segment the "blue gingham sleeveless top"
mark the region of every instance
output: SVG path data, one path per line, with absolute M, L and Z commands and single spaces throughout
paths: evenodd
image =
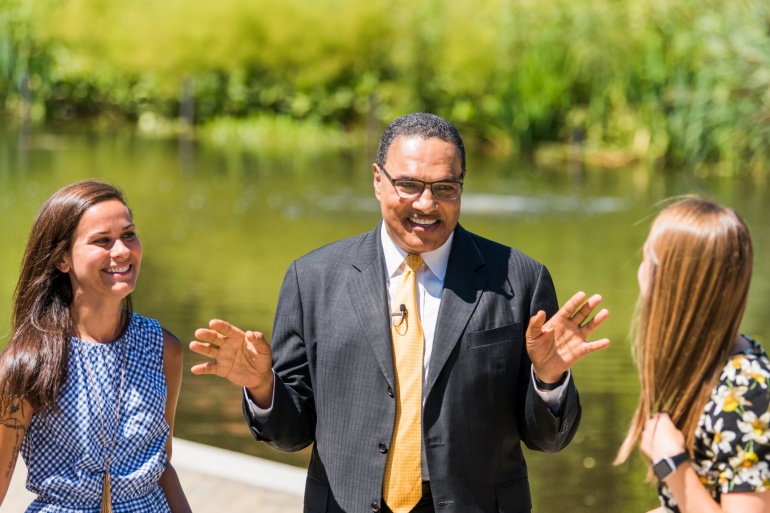
M 157 321 L 133 314 L 124 337 L 106 345 L 72 338 L 68 361 L 68 377 L 59 394 L 60 411 L 46 416 L 34 415 L 22 444 L 21 453 L 28 468 L 27 489 L 38 495 L 26 512 L 69 513 L 99 513 L 105 464 L 99 406 L 102 410 L 108 447 L 112 443 L 123 359 L 126 350 L 126 365 L 118 427 L 111 467 L 113 513 L 147 513 L 170 512 L 165 496 L 157 483 L 167 463 L 165 446 L 170 429 L 165 420 L 166 384 L 163 368 L 163 333 Z M 92 379 L 91 383 L 83 361 L 84 356 Z

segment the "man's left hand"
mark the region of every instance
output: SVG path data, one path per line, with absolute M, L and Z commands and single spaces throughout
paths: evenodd
M 550 319 L 546 322 L 546 314 L 542 310 L 530 319 L 526 335 L 526 346 L 535 374 L 540 381 L 547 383 L 554 383 L 559 381 L 566 371 L 573 367 L 575 363 L 590 353 L 606 348 L 611 342 L 606 338 L 590 342 L 586 340 L 610 315 L 607 309 L 600 310 L 592 319 L 588 320 L 603 299 L 597 293 L 586 300 L 585 292 L 578 292 Z

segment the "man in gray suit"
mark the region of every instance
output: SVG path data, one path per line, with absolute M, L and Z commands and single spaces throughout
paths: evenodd
M 392 508 L 396 511 L 455 513 L 529 512 L 532 506 L 521 442 L 531 449 L 552 452 L 565 448 L 576 432 L 581 413 L 578 395 L 569 370 L 580 358 L 609 344 L 607 339 L 587 343 L 586 339 L 609 315 L 604 309 L 589 320 L 602 297 L 576 293 L 560 311 L 548 269 L 524 254 L 466 231 L 458 223 L 463 182 L 466 173 L 464 144 L 454 125 L 432 114 L 416 113 L 399 118 L 386 128 L 373 169 L 374 189 L 384 220 L 370 232 L 327 245 L 291 263 L 280 293 L 271 347 L 260 333 L 241 330 L 221 320 L 212 320 L 208 329 L 197 330 L 190 349 L 215 360 L 192 367 L 195 374 L 216 374 L 244 387 L 244 413 L 254 437 L 282 451 L 295 451 L 313 444 L 305 494 L 305 512 L 391 512 L 383 484 L 399 408 L 408 408 L 398 386 L 390 324 L 410 313 L 394 302 L 394 289 L 403 272 L 406 255 L 422 256 L 417 272 L 417 309 L 422 328 L 421 452 L 415 456 L 422 485 L 416 504 Z

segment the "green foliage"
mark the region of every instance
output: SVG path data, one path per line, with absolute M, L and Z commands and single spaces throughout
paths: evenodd
M 352 136 L 332 127 L 326 126 L 314 120 L 299 121 L 286 115 L 274 115 L 272 116 L 261 116 L 239 120 L 228 118 L 220 118 L 207 123 L 201 129 L 206 140 L 217 146 L 228 150 L 257 152 L 261 155 L 271 157 L 290 156 L 296 154 L 300 147 L 303 153 L 315 154 L 323 153 L 329 148 L 352 148 L 360 145 L 360 141 Z
M 745 161 L 755 170 L 764 170 L 770 162 L 770 7 L 767 2 L 736 2 L 725 3 L 713 1 L 708 4 L 712 8 L 695 16 L 689 39 L 679 38 L 678 57 L 692 64 L 689 69 L 676 75 L 663 95 L 668 109 L 668 125 L 672 138 L 671 155 L 679 160 L 692 164 L 720 160 L 727 169 Z
M 747 168 L 762 174 L 770 160 L 770 4 L 765 0 L 639 0 L 635 2 L 611 0 L 456 0 L 450 4 L 436 0 L 357 1 L 339 0 L 269 2 L 265 0 L 138 0 L 128 3 L 105 0 L 49 0 L 47 9 L 31 10 L 23 0 L 2 0 L 9 15 L 0 22 L 0 97 L 8 108 L 18 104 L 20 77 L 29 76 L 31 101 L 41 105 L 50 120 L 96 114 L 136 121 L 145 113 L 175 118 L 185 102 L 194 104 L 194 121 L 204 124 L 225 117 L 244 120 L 246 133 L 256 117 L 275 115 L 348 130 L 381 125 L 407 111 L 424 110 L 439 113 L 458 123 L 466 136 L 490 142 L 492 147 L 530 152 L 545 143 L 578 143 L 586 151 L 618 150 L 629 159 L 639 158 L 698 168 L 715 165 L 728 173 Z
M 39 116 L 43 112 L 42 99 L 50 93 L 49 71 L 53 60 L 48 49 L 37 32 L 40 27 L 39 21 L 44 17 L 45 9 L 50 5 L 50 1 L 44 0 L 33 2 L 26 0 L 0 0 L 0 110 L 6 109 L 22 113 L 26 116 Z

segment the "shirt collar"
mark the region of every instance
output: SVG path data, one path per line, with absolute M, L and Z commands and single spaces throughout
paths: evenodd
M 435 250 L 420 254 L 429 270 L 438 278 L 443 281 L 445 277 L 447 269 L 449 256 L 454 235 L 454 230 L 445 243 Z M 396 245 L 389 235 L 383 221 L 381 228 L 381 242 L 383 250 L 388 278 L 392 277 L 400 268 L 408 253 Z

